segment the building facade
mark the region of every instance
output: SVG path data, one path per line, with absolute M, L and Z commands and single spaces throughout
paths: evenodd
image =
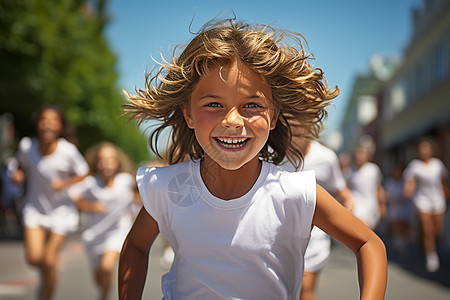
M 397 60 L 375 56 L 370 65 L 370 71 L 355 78 L 353 88 L 341 126 L 342 144 L 338 152 L 352 153 L 357 145 L 367 141 L 373 145 L 375 162 L 379 164 L 386 176 L 393 165 L 399 163 L 405 165 L 417 156 L 416 147 L 419 140 L 424 137 L 432 139 L 436 145 L 436 156 L 450 167 L 450 0 L 424 0 L 421 7 L 417 7 L 412 11 L 413 31 L 410 41 L 405 49 L 401 60 Z
M 383 169 L 386 170 L 396 162 L 405 164 L 416 156 L 416 146 L 419 140 L 424 137 L 431 138 L 437 145 L 436 154 L 448 167 L 450 163 L 450 0 L 425 0 L 421 8 L 413 10 L 413 34 L 409 44 L 404 52 L 402 62 L 382 89 L 381 99 L 383 108 L 379 131 L 379 144 L 383 153 Z

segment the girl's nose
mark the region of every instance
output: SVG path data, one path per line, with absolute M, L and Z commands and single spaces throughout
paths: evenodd
M 227 114 L 222 122 L 223 126 L 229 128 L 239 128 L 244 126 L 244 120 L 242 116 L 241 116 L 239 112 L 236 108 L 232 108 Z

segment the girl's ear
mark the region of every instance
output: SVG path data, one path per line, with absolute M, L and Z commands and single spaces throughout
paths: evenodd
M 271 130 L 275 129 L 277 122 L 279 114 L 279 110 L 274 110 L 273 113 L 273 115 L 270 122 L 270 130 Z
M 184 118 L 188 127 L 191 129 L 194 129 L 194 122 L 191 116 L 189 109 L 189 107 L 185 106 L 183 106 L 183 110 L 182 108 Z

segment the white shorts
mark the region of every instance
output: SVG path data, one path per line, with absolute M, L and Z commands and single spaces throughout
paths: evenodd
M 354 215 L 367 226 L 371 229 L 374 230 L 378 224 L 380 218 L 378 214 L 377 207 L 376 209 L 360 208 L 356 207 L 353 212 Z
M 128 233 L 130 228 L 122 226 L 123 227 L 116 228 L 99 236 L 95 239 L 91 241 L 87 241 L 82 234 L 83 239 L 87 252 L 87 253 L 92 265 L 96 270 L 100 265 L 102 255 L 106 252 L 112 251 L 120 253 L 123 243 Z
M 22 211 L 23 217 L 24 226 L 28 228 L 37 228 L 39 227 L 57 234 L 64 235 L 76 231 L 78 227 L 79 220 L 79 216 L 78 212 L 75 207 L 69 206 L 60 206 L 54 209 L 49 213 L 43 213 L 41 212 L 33 206 L 26 203 Z
M 436 198 L 429 198 L 422 196 L 419 195 L 414 197 L 413 201 L 415 205 L 419 211 L 420 212 L 431 214 L 441 214 L 445 212 L 446 208 L 446 201 L 442 199 Z
M 330 254 L 330 250 L 331 244 L 330 237 L 324 232 L 318 228 L 314 226 L 311 232 L 311 237 L 306 250 L 305 255 L 305 272 L 316 272 L 323 268 Z

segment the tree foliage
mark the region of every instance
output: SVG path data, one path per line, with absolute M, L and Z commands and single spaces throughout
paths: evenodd
M 102 30 L 108 21 L 105 11 L 105 1 L 59 0 L 1 0 L 0 8 L 0 113 L 10 112 L 14 115 L 16 128 L 20 135 L 34 135 L 34 126 L 30 117 L 42 104 L 56 104 L 64 109 L 71 124 L 75 126 L 82 150 L 101 140 L 108 140 L 117 144 L 129 154 L 134 161 L 148 160 L 149 156 L 144 135 L 132 124 L 127 124 L 126 117 L 121 117 L 121 106 L 124 100 L 117 85 L 118 75 L 116 68 L 117 58 L 110 48 Z

